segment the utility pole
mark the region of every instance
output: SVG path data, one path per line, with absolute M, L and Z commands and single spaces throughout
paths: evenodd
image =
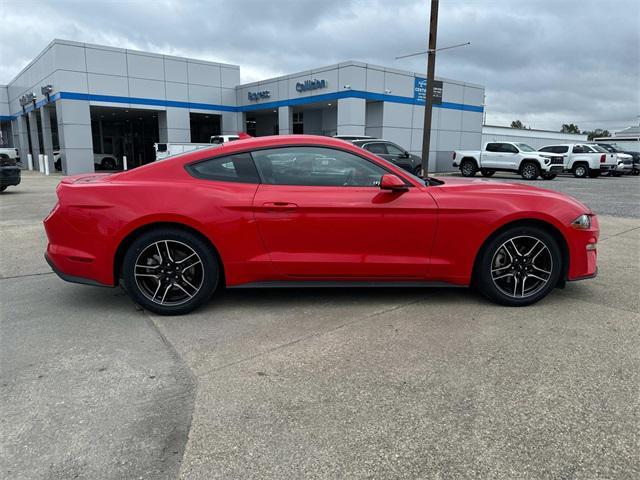
M 424 116 L 422 151 L 422 175 L 425 179 L 428 175 L 428 166 L 430 146 L 430 137 L 432 118 L 435 66 L 436 44 L 437 35 L 438 13 L 439 0 L 431 0 L 431 7 L 430 26 L 428 46 L 427 73 L 427 87 Z

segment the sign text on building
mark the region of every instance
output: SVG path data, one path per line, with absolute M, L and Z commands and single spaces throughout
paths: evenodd
M 427 82 L 425 78 L 415 77 L 414 88 L 414 100 L 419 104 L 426 104 L 427 88 Z M 441 104 L 442 100 L 443 82 L 435 80 L 433 87 L 433 104 Z
M 270 91 L 266 90 L 261 91 L 253 92 L 248 92 L 248 99 L 251 101 L 255 101 L 263 99 L 270 98 Z
M 316 79 L 311 80 L 307 80 L 303 82 L 296 82 L 296 91 L 301 92 L 319 89 L 326 88 L 328 85 L 327 81 L 323 79 L 320 80 Z

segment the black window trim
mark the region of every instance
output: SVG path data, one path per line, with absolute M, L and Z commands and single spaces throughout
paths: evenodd
M 230 153 L 222 153 L 217 155 L 194 161 L 184 165 L 185 170 L 193 177 L 201 180 L 205 180 L 211 182 L 236 183 L 241 183 L 251 185 L 260 185 L 258 184 L 272 185 L 266 183 L 251 153 L 266 150 L 271 150 L 277 148 L 306 147 L 325 148 L 351 154 L 360 158 L 382 169 L 387 173 L 397 176 L 410 188 L 416 187 L 404 177 L 404 174 L 400 175 L 388 169 L 385 165 L 381 165 L 375 162 L 363 155 L 339 147 L 316 144 L 295 144 L 273 146 L 266 146 L 258 148 L 250 148 L 244 149 Z M 252 159 L 255 168 L 258 174 L 259 182 L 255 183 L 220 180 L 216 179 L 206 178 L 197 175 L 190 167 L 194 165 L 218 158 L 243 153 L 249 153 Z M 298 185 L 313 188 L 327 188 L 327 186 L 316 186 Z M 379 188 L 377 187 L 354 187 L 349 188 Z M 380 158 L 386 162 L 387 160 Z M 376 155 L 370 152 L 372 155 Z

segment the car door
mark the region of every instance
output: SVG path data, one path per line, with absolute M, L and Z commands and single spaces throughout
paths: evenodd
M 481 167 L 490 169 L 491 168 L 504 168 L 500 161 L 501 157 L 500 152 L 500 143 L 487 143 L 485 150 L 481 152 Z
M 500 143 L 499 153 L 503 167 L 501 168 L 505 168 L 513 170 L 517 169 L 519 165 L 520 155 L 518 148 L 511 144 L 507 143 Z
M 410 186 L 403 192 L 382 191 L 379 187 L 380 177 L 388 171 L 370 159 L 342 150 L 324 147 L 292 146 L 258 151 L 251 153 L 263 180 L 254 197 L 254 210 L 259 232 L 276 270 L 282 276 L 291 279 L 378 279 L 395 280 L 424 279 L 427 273 L 430 247 L 435 233 L 437 217 L 437 206 L 425 187 Z
M 389 157 L 393 163 L 397 165 L 405 170 L 412 172 L 413 170 L 410 157 L 405 150 L 398 146 L 389 142 L 385 143 Z

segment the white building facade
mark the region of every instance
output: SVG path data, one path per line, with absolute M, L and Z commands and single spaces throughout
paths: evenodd
M 239 66 L 55 39 L 6 86 L 0 86 L 0 144 L 18 147 L 25 166 L 26 153 L 32 153 L 36 169 L 41 154 L 46 154 L 52 170 L 56 151 L 64 174 L 92 172 L 99 157 L 112 156 L 119 162 L 125 154 L 131 167 L 154 161 L 153 143 L 158 142 L 206 142 L 211 135 L 243 131 L 256 136 L 277 134 L 366 135 L 393 141 L 412 153 L 421 154 L 426 82 L 421 74 L 352 61 L 248 84 L 241 84 Z M 434 106 L 429 161 L 431 171 L 451 170 L 451 152 L 456 149 L 478 149 L 482 141 L 484 87 L 464 82 L 439 78 L 435 86 L 440 94 Z

